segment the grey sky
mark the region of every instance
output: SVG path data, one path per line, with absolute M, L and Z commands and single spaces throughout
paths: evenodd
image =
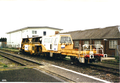
M 96 28 L 102 28 L 108 26 L 120 25 L 120 14 L 119 10 L 120 6 L 119 3 L 120 1 L 118 0 L 0 0 L 0 29 L 1 27 L 0 33 L 0 37 L 4 37 L 7 35 L 4 35 L 8 32 L 18 29 L 30 26 L 46 26 L 64 29 L 63 31 L 65 32 L 68 31 L 80 30 Z

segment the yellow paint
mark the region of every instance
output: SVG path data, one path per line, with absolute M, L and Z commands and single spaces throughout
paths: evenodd
M 39 37 L 33 38 L 35 37 L 31 38 L 27 38 L 23 39 L 21 45 L 22 45 L 21 49 L 24 50 L 26 51 L 24 52 L 30 52 L 28 53 L 33 54 L 37 52 L 37 46 L 41 46 L 42 48 L 42 52 L 44 53 L 48 52 L 57 53 L 61 53 L 62 55 L 75 56 L 76 56 L 78 59 L 80 54 L 80 57 L 84 57 L 85 55 L 83 54 L 88 54 L 91 52 L 89 51 L 77 51 L 74 49 L 73 48 L 73 40 L 72 43 L 60 43 L 60 39 L 62 36 L 66 36 L 71 38 L 72 41 L 72 39 L 70 35 L 61 34 L 59 37 L 58 50 L 57 51 L 51 50 L 47 50 L 44 45 L 40 44 L 39 39 L 41 38 Z M 92 50 L 92 45 L 90 45 L 90 49 L 93 53 L 97 53 L 93 48 Z M 25 45 L 29 45 L 28 48 L 28 50 L 25 50 L 24 46 L 25 48 Z M 62 45 L 65 45 L 65 48 L 61 48 Z M 54 35 L 52 36 L 50 37 L 52 37 L 56 36 Z M 37 40 L 37 42 L 33 42 L 36 40 Z

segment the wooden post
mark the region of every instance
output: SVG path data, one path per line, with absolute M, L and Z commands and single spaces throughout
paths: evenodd
M 79 58 L 80 56 L 81 48 L 81 44 L 79 44 Z
M 92 45 L 90 45 L 90 51 L 92 51 Z

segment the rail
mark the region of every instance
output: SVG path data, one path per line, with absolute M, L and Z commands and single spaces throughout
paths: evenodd
M 115 75 L 119 75 L 120 73 L 120 69 L 119 68 L 115 68 L 103 66 L 94 64 L 87 64 L 91 67 L 89 68 L 95 69 L 101 71 L 105 71 L 107 73 L 111 73 Z
M 21 57 L 15 55 L 10 53 L 5 53 L 7 52 L 0 51 L 0 55 L 15 62 L 20 64 L 24 66 L 38 66 L 33 69 L 37 69 L 38 71 L 38 69 L 42 71 L 57 77 L 67 82 L 74 82 L 74 81 L 65 77 L 52 72 L 41 67 L 37 67 L 40 65 L 44 66 L 44 65 L 35 61 Z
M 32 60 L 21 57 L 13 55 L 15 54 L 6 53 L 2 51 L 0 51 L 0 55 L 15 62 L 20 64 L 24 66 L 34 66 L 43 65 L 39 63 Z
M 82 64 L 82 66 L 88 67 L 92 69 L 93 69 L 106 72 L 109 73 L 116 75 L 119 75 L 120 73 L 120 69 L 118 68 L 111 68 L 113 67 L 99 65 L 93 64 L 89 63 L 91 64 L 86 64 L 80 63 L 76 64 L 76 63 L 73 65 L 81 66 L 81 65 Z M 18 57 L 24 59 L 28 61 L 32 61 L 28 59 L 27 59 L 17 56 L 15 57 Z M 63 64 L 67 64 L 68 63 L 69 65 L 68 60 L 63 60 L 66 62 Z M 16 55 L 8 53 L 6 54 L 14 56 Z M 33 61 L 31 62 L 38 63 L 40 66 L 41 64 L 40 63 Z M 5 52 L 0 51 L 0 53 L 2 52 L 3 53 Z M 3 55 L 4 54 L 2 54 L 2 55 Z M 71 62 L 71 61 L 70 60 L 70 62 Z M 0 55 L 1 55 L 1 54 L 0 54 Z

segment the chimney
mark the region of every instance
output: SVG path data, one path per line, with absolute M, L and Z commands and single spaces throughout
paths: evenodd
M 55 31 L 55 34 L 58 34 L 59 32 L 60 31 Z

